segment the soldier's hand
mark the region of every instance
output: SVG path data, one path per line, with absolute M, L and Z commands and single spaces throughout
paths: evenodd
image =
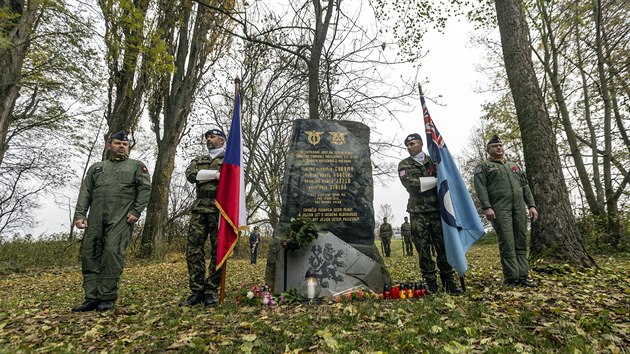
M 536 221 L 538 218 L 538 213 L 536 208 L 534 207 L 530 207 L 529 210 L 529 215 L 532 221 Z
M 76 219 L 74 223 L 75 227 L 80 228 L 78 229 L 83 229 L 87 228 L 88 224 L 87 220 L 85 219 Z
M 139 218 L 131 214 L 128 214 L 127 221 L 127 223 L 133 224 L 134 223 L 137 221 L 138 221 Z
M 488 220 L 492 220 L 496 219 L 496 216 L 493 209 L 491 208 L 487 208 L 483 210 L 484 214 Z

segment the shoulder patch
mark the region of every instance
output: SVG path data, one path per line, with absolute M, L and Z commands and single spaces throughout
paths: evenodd
M 476 166 L 476 167 L 474 171 L 474 174 L 477 174 L 483 172 L 483 167 L 480 165 Z
M 146 165 L 142 164 L 141 167 L 142 172 L 144 173 L 148 173 L 148 167 L 147 169 Z
M 401 170 L 399 170 L 399 177 L 402 177 L 406 175 L 406 171 L 403 169 Z

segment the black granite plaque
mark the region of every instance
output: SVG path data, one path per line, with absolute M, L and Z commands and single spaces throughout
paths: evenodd
M 274 238 L 268 259 L 266 281 L 271 284 L 276 283 L 275 291 L 286 290 L 281 286 L 275 281 L 278 277 L 277 261 L 284 264 L 283 252 L 279 243 L 284 236 L 292 218 L 307 218 L 313 220 L 321 232 L 327 231 L 380 264 L 385 282 L 389 281 L 389 276 L 383 265 L 383 261 L 374 244 L 374 222 L 372 170 L 369 146 L 369 128 L 362 123 L 349 121 L 311 120 L 295 120 L 293 126 L 293 132 L 285 169 L 283 193 L 283 204 L 279 224 L 274 231 Z M 296 269 L 291 271 L 303 273 L 304 269 Z M 383 278 L 375 283 L 382 284 Z

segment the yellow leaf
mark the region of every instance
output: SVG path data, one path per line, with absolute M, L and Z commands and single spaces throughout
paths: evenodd
M 338 344 L 336 340 L 331 336 L 324 337 L 326 345 L 331 349 L 333 350 L 337 350 L 338 348 Z
M 253 342 L 255 339 L 256 341 L 257 335 L 253 333 L 251 334 L 247 334 L 242 336 L 242 340 L 249 342 Z
M 431 333 L 438 334 L 436 333 L 440 333 L 444 330 L 439 326 L 435 325 L 431 327 Z

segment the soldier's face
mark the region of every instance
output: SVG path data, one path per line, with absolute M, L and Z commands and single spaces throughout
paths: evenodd
M 115 139 L 113 139 L 107 144 L 108 149 L 112 155 L 116 157 L 120 157 L 127 156 L 128 154 L 129 149 L 129 145 L 128 141 L 123 141 Z
M 412 140 L 406 143 L 407 152 L 408 151 L 410 155 L 410 156 L 414 156 L 418 154 L 422 151 L 423 144 L 421 140 Z
M 209 150 L 210 149 L 214 149 L 219 148 L 223 146 L 225 141 L 223 137 L 217 135 L 209 134 L 206 139 L 206 144 Z
M 487 151 L 490 156 L 494 159 L 499 159 L 503 157 L 504 153 L 503 144 L 499 143 L 494 143 L 496 144 L 491 144 L 487 146 Z

